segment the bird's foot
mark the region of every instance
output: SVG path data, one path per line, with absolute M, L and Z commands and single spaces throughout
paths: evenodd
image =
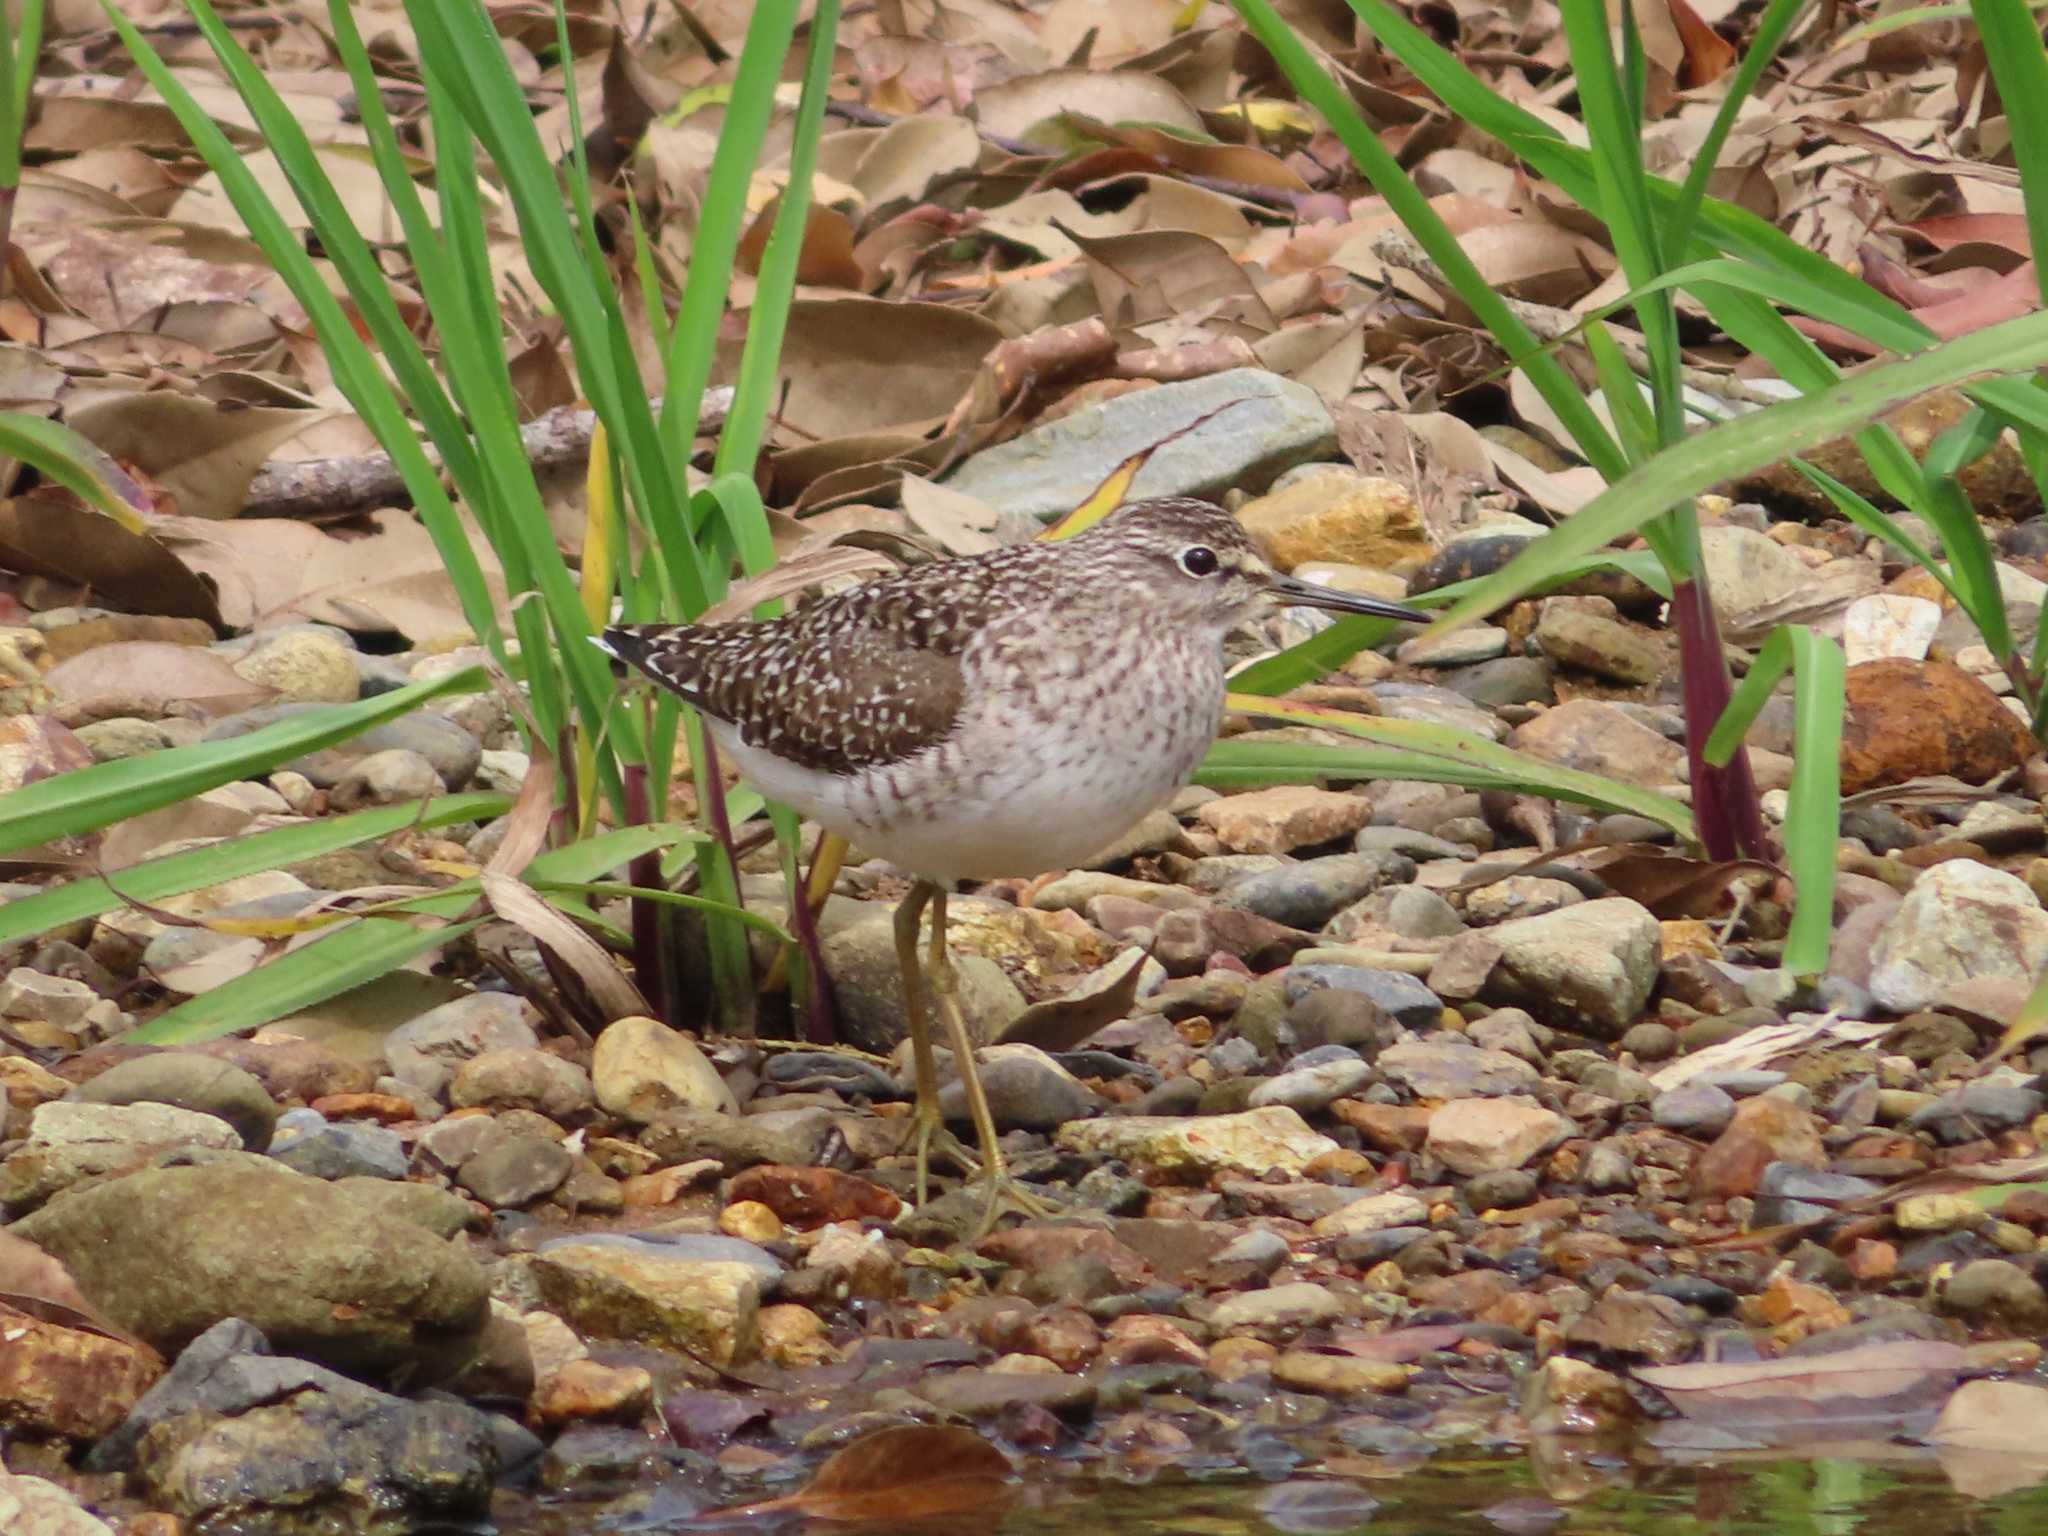
M 992 1177 L 977 1178 L 974 1183 L 985 1186 L 982 1215 L 971 1240 L 977 1241 L 993 1232 L 1003 1215 L 1013 1213 L 1027 1220 L 1046 1220 L 1061 1214 L 1058 1208 L 1005 1171 L 998 1170 Z
M 946 1126 L 934 1106 L 928 1115 L 920 1105 L 913 1133 L 915 1150 L 916 1204 L 921 1207 L 929 1202 L 929 1166 L 934 1152 L 952 1163 L 971 1179 L 978 1178 L 982 1172 L 982 1162 Z

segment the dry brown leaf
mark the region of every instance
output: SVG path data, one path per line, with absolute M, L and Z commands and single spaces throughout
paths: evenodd
M 1128 1016 L 1134 1004 L 1147 956 L 1135 950 L 1103 970 L 1084 993 L 1078 989 L 1029 1006 L 998 1033 L 994 1044 L 1026 1043 L 1052 1053 L 1075 1049 L 1101 1029 Z
M 846 179 L 865 197 L 870 214 L 885 211 L 898 202 L 925 198 L 937 182 L 972 170 L 980 160 L 981 142 L 972 124 L 959 117 L 910 116 L 881 131 L 866 143 Z
M 801 285 L 861 289 L 864 285 L 863 270 L 854 257 L 854 226 L 847 216 L 838 209 L 814 202 L 809 206 L 803 243 L 798 260 L 797 282 Z M 782 204 L 779 196 L 759 212 L 741 240 L 736 263 L 746 273 L 757 274 Z
M 1061 69 L 1020 77 L 976 91 L 972 112 L 983 132 L 1000 139 L 1030 143 L 1033 129 L 1064 114 L 1075 113 L 1107 124 L 1144 123 L 1196 132 L 1204 131 L 1199 114 L 1165 81 L 1135 72 L 1107 72 L 1084 69 Z
M 1746 1433 L 1800 1431 L 1835 1435 L 1855 1426 L 1882 1423 L 1893 1429 L 1917 1419 L 1931 1421 L 1966 1366 L 1969 1357 L 1961 1345 L 1925 1340 L 1906 1340 L 1873 1344 L 1822 1355 L 1724 1364 L 1701 1363 L 1636 1369 L 1635 1378 L 1662 1391 L 1685 1418 L 1740 1428 Z
M 201 619 L 218 627 L 222 621 L 213 590 L 152 535 L 128 533 L 99 512 L 72 502 L 36 496 L 0 501 L 0 562 L 15 571 L 56 577 L 82 585 L 99 600 L 120 608 L 163 616 Z
M 369 536 L 324 534 L 320 543 L 309 547 L 297 590 L 282 603 L 262 610 L 262 622 L 272 624 L 296 618 L 333 624 L 359 632 L 399 633 L 420 645 L 468 635 L 470 630 L 433 540 L 416 517 L 408 511 L 385 510 L 369 518 L 373 531 Z M 470 542 L 484 568 L 485 579 L 500 617 L 506 615 L 509 599 L 502 577 L 487 544 L 473 533 Z M 234 524 L 222 531 L 231 541 L 239 536 Z
M 205 398 L 154 391 L 140 394 L 109 395 L 70 410 L 66 417 L 71 426 L 107 453 L 148 473 L 174 500 L 169 510 L 188 516 L 216 519 L 234 518 L 241 511 L 251 478 L 275 450 L 320 420 L 320 412 L 267 408 L 228 408 Z
M 485 898 L 497 915 L 525 932 L 572 970 L 594 1004 L 602 1011 L 607 1021 L 650 1013 L 648 1002 L 607 952 L 584 929 L 553 906 L 519 878 L 522 871 L 545 845 L 555 808 L 556 765 L 551 753 L 535 753 L 508 818 L 506 835 L 478 878 Z
M 735 1522 L 782 1514 L 846 1523 L 913 1521 L 988 1511 L 1010 1498 L 1014 1472 L 1001 1451 L 970 1429 L 957 1426 L 906 1425 L 880 1430 L 850 1444 L 827 1459 L 807 1485 L 797 1493 L 759 1503 L 716 1511 L 702 1518 Z
M 778 374 L 789 386 L 782 413 L 795 429 L 815 440 L 896 429 L 922 432 L 942 421 L 971 382 L 988 351 L 1003 338 L 999 329 L 984 319 L 947 306 L 848 298 L 832 300 L 801 300 L 793 304 Z M 721 342 L 721 365 L 728 372 L 737 364 L 737 347 Z
M 1685 857 L 1648 844 L 1626 844 L 1598 850 L 1585 858 L 1584 864 L 1619 895 L 1635 900 L 1661 919 L 1709 918 L 1722 914 L 1732 888 L 1745 879 L 1775 880 L 1782 872 L 1760 860 L 1707 861 Z
M 0 1300 L 21 1312 L 62 1327 L 79 1329 L 112 1338 L 154 1355 L 147 1344 L 111 1321 L 87 1300 L 63 1263 L 33 1244 L 0 1228 Z
M 980 500 L 916 474 L 905 474 L 901 482 L 902 509 L 914 526 L 952 555 L 982 554 L 997 547 L 991 533 L 998 513 Z
M 1141 329 L 1157 322 L 1199 318 L 1212 330 L 1253 342 L 1275 331 L 1277 322 L 1244 269 L 1214 240 L 1183 230 L 1152 230 L 1098 240 L 1066 230 L 1088 261 L 1102 315 L 1126 346 L 1150 340 Z

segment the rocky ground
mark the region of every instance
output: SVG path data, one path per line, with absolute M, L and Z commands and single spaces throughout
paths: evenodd
M 787 1492 L 828 1450 L 895 1423 L 964 1422 L 1011 1450 L 1154 1470 L 1385 1471 L 1454 1446 L 1748 1444 L 1785 1422 L 1926 1435 L 2048 1457 L 2046 1047 L 1981 1067 L 2048 958 L 2042 764 L 1957 617 L 1848 530 L 1719 507 L 1704 538 L 1730 632 L 1820 591 L 1852 657 L 1844 832 L 1835 967 L 1817 987 L 1793 988 L 1775 966 L 1785 893 L 1769 876 L 1662 916 L 1575 858 L 1522 866 L 1592 834 L 1655 842 L 1654 824 L 1410 781 L 1182 794 L 1089 868 L 961 895 L 952 926 L 968 1012 L 991 1040 L 982 1068 L 1012 1162 L 1061 1212 L 968 1242 L 978 1204 L 958 1193 L 909 1209 L 908 1092 L 889 912 L 907 884 L 885 865 L 854 863 L 821 918 L 846 1051 L 697 1038 L 626 1018 L 586 1045 L 478 968 L 403 974 L 253 1036 L 167 1051 L 123 1043 L 132 1023 L 253 965 L 263 943 L 129 910 L 17 951 L 0 987 L 7 1116 L 0 1168 L 0 1417 L 10 1436 L 1 1494 L 36 1531 L 171 1530 L 386 1531 L 513 1508 L 536 1491 L 678 1514 Z M 1365 655 L 1307 696 L 1334 708 L 1458 724 L 1550 760 L 1682 792 L 1682 732 L 1654 604 L 1616 584 L 1517 608 L 1435 647 Z M 500 706 L 475 697 L 113 834 L 131 854 L 450 788 L 517 785 L 525 764 Z M 16 775 L 243 729 L 282 710 L 387 687 L 448 659 L 363 656 L 338 631 L 304 626 L 213 649 L 285 700 L 206 725 L 169 707 L 18 714 L 0 723 Z M 1416 590 L 1505 559 L 1530 527 L 1482 520 L 1438 546 L 1387 483 L 1325 471 L 1288 480 L 1244 515 L 1297 572 L 1362 584 L 1405 562 Z M 366 848 L 171 901 L 185 915 L 290 916 L 333 891 L 410 878 Z M 13 643 L 82 657 L 143 621 L 62 609 L 37 615 Z M 1135 1004 L 1084 1038 L 1030 1005 L 1108 985 L 1141 965 Z M 2043 595 L 2039 521 L 2005 536 L 2015 622 Z M 400 838 L 413 865 L 488 847 L 489 825 Z M 1783 811 L 1785 721 L 1766 715 L 1757 757 L 1768 810 Z M 781 887 L 764 866 L 749 897 L 772 912 Z

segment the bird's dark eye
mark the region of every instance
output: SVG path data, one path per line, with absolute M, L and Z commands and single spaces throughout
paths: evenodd
M 1219 568 L 1219 559 L 1215 551 L 1205 546 L 1193 546 L 1183 551 L 1178 561 L 1184 571 L 1193 576 L 1199 577 L 1214 574 Z

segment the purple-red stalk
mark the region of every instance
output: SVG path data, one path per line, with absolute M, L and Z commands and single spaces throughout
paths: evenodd
M 791 926 L 798 947 L 804 958 L 809 984 L 807 990 L 808 1014 L 806 1028 L 807 1039 L 813 1046 L 831 1046 L 837 1044 L 836 1025 L 830 982 L 823 960 L 821 943 L 808 895 L 808 882 L 802 879 L 799 865 L 799 875 L 793 892 Z
M 1770 857 L 1758 792 L 1745 747 L 1739 746 L 1724 767 L 1709 766 L 1702 755 L 1706 740 L 1732 700 L 1733 684 L 1722 647 L 1710 591 L 1703 580 L 1674 581 L 1670 621 L 1679 638 L 1682 699 L 1695 820 L 1706 857 L 1716 861 Z

